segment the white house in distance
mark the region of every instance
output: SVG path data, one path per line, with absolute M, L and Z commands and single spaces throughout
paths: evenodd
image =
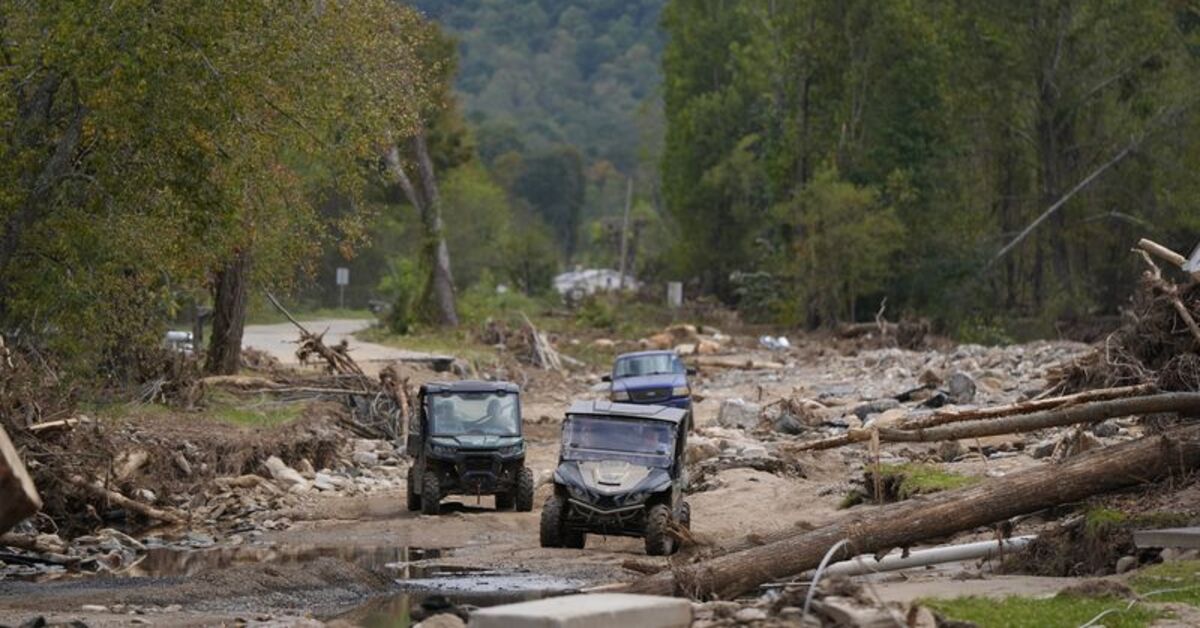
M 600 292 L 617 291 L 621 286 L 620 275 L 618 271 L 610 269 L 577 269 L 557 275 L 553 281 L 555 290 L 566 299 L 574 300 Z M 625 274 L 624 290 L 637 290 L 641 284 L 633 277 Z

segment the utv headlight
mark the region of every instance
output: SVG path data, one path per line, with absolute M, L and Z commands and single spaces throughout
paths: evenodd
M 672 397 L 685 397 L 690 395 L 690 387 L 686 386 L 677 386 L 672 389 Z
M 630 401 L 630 396 L 627 390 L 614 390 L 611 394 L 611 400 L 615 402 Z
M 513 445 L 502 447 L 498 449 L 498 453 L 502 456 L 514 456 L 523 452 L 524 448 L 524 443 L 519 443 Z
M 453 456 L 455 453 L 455 448 L 451 446 L 435 444 L 431 444 L 431 451 L 434 455 L 443 456 Z

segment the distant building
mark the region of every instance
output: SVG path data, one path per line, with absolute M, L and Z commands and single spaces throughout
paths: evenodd
M 573 271 L 560 274 L 554 278 L 553 283 L 555 290 L 566 299 L 575 300 L 600 292 L 616 291 L 621 287 L 620 272 L 610 269 L 577 269 Z M 625 274 L 624 289 L 629 290 L 637 290 L 641 284 L 633 277 Z

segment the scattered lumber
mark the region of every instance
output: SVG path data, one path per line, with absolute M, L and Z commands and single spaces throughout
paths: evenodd
M 107 488 L 99 482 L 89 481 L 80 476 L 73 476 L 68 480 L 73 484 L 78 486 L 116 506 L 135 512 L 154 520 L 180 525 L 186 523 L 185 519 L 179 514 L 154 507 L 132 499 L 116 491 Z
M 1086 402 L 1137 396 L 1151 394 L 1158 390 L 1154 384 L 1137 385 L 1093 390 L 1069 395 L 1031 400 L 999 406 L 975 409 L 942 411 L 926 417 L 901 421 L 896 427 L 908 430 L 925 428 L 962 421 L 1002 417 L 1070 406 Z
M 844 560 L 858 554 L 883 552 L 1003 521 L 1008 518 L 1200 468 L 1200 425 L 1188 425 L 1162 434 L 1088 452 L 1061 464 L 1040 466 L 989 480 L 974 486 L 881 507 L 870 512 L 850 514 L 833 523 L 810 531 L 800 531 L 780 540 L 654 574 L 628 585 L 626 592 L 728 599 L 753 591 L 762 583 L 785 578 L 816 568 L 829 549 L 841 541 L 848 541 L 832 558 Z
M 42 503 L 34 484 L 3 427 L 0 425 L 0 534 L 4 534 L 19 522 L 41 510 Z
M 29 426 L 25 429 L 34 434 L 41 434 L 75 427 L 77 425 L 89 423 L 92 421 L 86 416 L 75 417 L 38 423 Z
M 726 368 L 754 370 L 772 370 L 785 368 L 785 364 L 778 362 L 766 360 L 756 360 L 749 357 L 702 355 L 694 359 L 697 365 L 703 367 Z
M 871 440 L 873 433 L 878 432 L 880 442 L 924 442 L 970 438 L 1027 432 L 1045 428 L 1097 422 L 1108 419 L 1138 414 L 1169 413 L 1200 414 L 1200 393 L 1161 393 L 1156 395 L 1101 400 L 1020 415 L 1013 415 L 979 419 L 926 428 L 906 429 L 893 428 L 867 429 L 853 429 L 842 435 L 800 444 L 793 447 L 793 451 L 828 449 Z

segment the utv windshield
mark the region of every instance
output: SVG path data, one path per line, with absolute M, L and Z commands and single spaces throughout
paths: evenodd
M 520 434 L 520 418 L 517 395 L 491 392 L 461 392 L 430 395 L 429 400 L 430 432 L 435 436 L 482 435 L 515 436 Z
M 630 377 L 664 374 L 682 374 L 687 371 L 678 356 L 670 353 L 628 357 L 620 359 L 614 365 L 613 379 Z
M 572 415 L 565 421 L 563 433 L 563 457 L 567 460 L 590 460 L 613 459 L 625 460 L 631 463 L 665 468 L 671 466 L 673 458 L 675 425 L 667 422 L 627 420 L 587 415 Z

